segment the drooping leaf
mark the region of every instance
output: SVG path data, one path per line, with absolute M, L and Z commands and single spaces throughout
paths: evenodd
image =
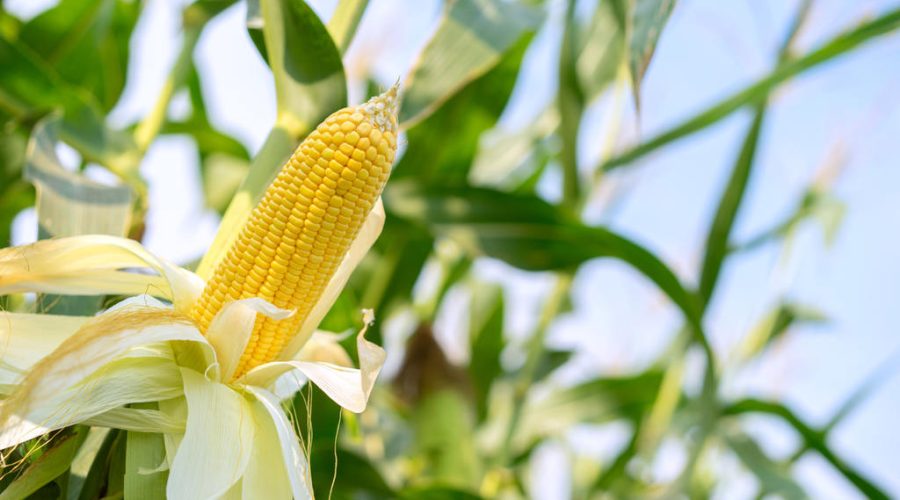
M 420 55 L 418 60 L 403 86 L 405 89 L 400 114 L 401 127 L 407 128 L 424 119 L 467 84 L 485 73 L 498 63 L 503 55 L 528 32 L 535 30 L 542 18 L 538 10 L 522 3 L 493 0 L 457 0 L 448 4 L 436 31 Z
M 676 275 L 658 258 L 646 249 L 622 236 L 603 227 L 589 227 L 573 220 L 543 200 L 534 196 L 512 194 L 481 188 L 422 188 L 409 183 L 394 182 L 385 192 L 385 202 L 389 213 L 425 225 L 435 233 L 452 238 L 475 255 L 486 255 L 503 260 L 514 266 L 529 270 L 550 270 L 571 268 L 591 259 L 603 257 L 610 257 L 622 260 L 656 284 L 684 313 L 693 326 L 699 326 L 698 308 L 694 297 L 688 293 Z
M 853 50 L 863 44 L 878 37 L 892 32 L 900 26 L 900 9 L 895 9 L 885 13 L 835 37 L 806 54 L 786 61 L 766 76 L 704 110 L 604 162 L 601 168 L 606 171 L 626 165 L 670 143 L 714 124 L 744 106 L 760 103 L 783 83 L 808 70 Z

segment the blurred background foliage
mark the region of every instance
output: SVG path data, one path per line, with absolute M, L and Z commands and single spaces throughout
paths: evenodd
M 545 474 L 534 454 L 544 443 L 559 441 L 579 425 L 622 428 L 626 438 L 606 461 L 577 455 L 568 469 L 552 471 L 569 487 L 559 496 L 609 498 L 728 495 L 718 464 L 726 456 L 740 463 L 758 497 L 804 498 L 809 494 L 791 471 L 800 458 L 814 453 L 865 498 L 888 498 L 888 491 L 829 446 L 829 434 L 878 383 L 879 371 L 824 424 L 807 422 L 785 403 L 721 389 L 798 325 L 827 322 L 827 314 L 808 304 L 780 298 L 732 353 L 714 349 L 705 330 L 708 310 L 727 262 L 771 244 L 788 246 L 798 227 L 815 223 L 833 241 L 846 207 L 832 189 L 840 165 L 825 165 L 787 217 L 747 240 L 733 234 L 757 162 L 757 152 L 774 94 L 783 84 L 900 28 L 900 7 L 848 22 L 845 30 L 809 49 L 797 50 L 795 40 L 816 7 L 811 0 L 800 1 L 765 74 L 654 134 L 627 143 L 620 132 L 625 108 L 642 114 L 641 87 L 677 0 L 447 0 L 402 84 L 403 149 L 383 198 L 389 215 L 383 234 L 322 326 L 336 332 L 359 328 L 359 309 L 374 308 L 380 320 L 370 332 L 382 344 L 391 318 L 402 324 L 401 362 L 378 387 L 371 408 L 361 415 L 342 413 L 315 388 L 287 401 L 309 446 L 315 489 L 322 498 L 511 498 L 536 496 L 530 477 Z M 137 0 L 60 0 L 27 20 L 0 9 L 0 246 L 10 245 L 12 221 L 24 209 L 36 206 L 40 237 L 97 232 L 143 237 L 146 216 L 154 210 L 140 166 L 151 144 L 162 135 L 188 136 L 195 143 L 204 204 L 228 220 L 244 215 L 297 143 L 324 117 L 349 102 L 345 55 L 372 0 L 339 0 L 315 9 L 302 0 L 247 0 L 234 7 L 246 10 L 246 34 L 272 71 L 277 107 L 275 122 L 258 152 L 214 125 L 194 52 L 205 27 L 235 1 L 198 0 L 183 7 L 181 48 L 150 111 L 137 122 L 115 127 L 107 118 L 125 90 L 131 59 L 129 42 L 145 6 Z M 750 116 L 708 225 L 698 274 L 688 276 L 641 242 L 584 216 L 588 205 L 602 195 L 610 212 L 628 191 L 615 181 L 615 171 L 634 168 L 643 159 L 737 114 Z M 655 362 L 613 374 L 600 369 L 574 382 L 560 382 L 555 376 L 577 353 L 548 345 L 548 329 L 573 308 L 572 285 L 584 263 L 597 259 L 616 260 L 641 277 L 679 311 L 681 326 Z M 60 437 L 16 474 L 5 476 L 2 498 L 88 498 L 137 497 L 129 450 L 147 436 L 78 428 Z M 557 93 L 541 112 L 516 129 L 497 126 L 516 88 L 523 85 L 522 62 L 538 32 L 549 23 L 559 23 L 555 65 L 539 71 Z M 487 258 L 550 278 L 550 289 L 527 336 L 510 337 L 508 293 L 477 271 L 476 263 Z M 790 428 L 797 445 L 787 457 L 773 456 L 744 425 L 748 418 L 771 418 Z M 440 314 L 453 306 L 465 355 L 450 357 L 435 331 Z M 602 99 L 609 101 L 606 137 L 586 136 L 581 129 L 585 115 Z M 673 441 L 684 453 L 677 472 L 661 479 L 653 466 Z M 55 297 L 43 306 L 90 314 L 101 307 L 102 298 L 88 303 Z M 586 165 L 580 152 L 584 141 L 599 144 L 600 162 Z M 369 95 L 391 83 L 354 71 Z M 170 111 L 176 95 L 187 96 L 187 113 Z M 20 299 L 4 307 L 27 307 Z M 81 215 L 61 218 L 60 209 Z

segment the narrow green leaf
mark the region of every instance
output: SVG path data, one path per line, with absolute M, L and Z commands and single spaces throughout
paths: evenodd
M 900 26 L 900 9 L 895 9 L 876 18 L 865 22 L 854 29 L 841 34 L 802 56 L 785 61 L 769 74 L 751 85 L 678 124 L 604 162 L 601 167 L 605 172 L 628 164 L 674 141 L 712 125 L 746 105 L 758 104 L 771 94 L 778 86 L 803 72 L 833 59 L 848 52 L 873 39 L 892 32 Z
M 458 0 L 448 3 L 436 31 L 423 50 L 404 84 L 403 100 L 400 113 L 401 127 L 408 128 L 425 118 L 468 83 L 482 75 L 499 62 L 503 54 L 527 33 L 534 30 L 543 19 L 539 9 L 516 2 L 505 2 L 497 0 Z
M 890 498 L 886 493 L 840 457 L 835 454 L 827 444 L 822 432 L 813 428 L 802 420 L 789 408 L 779 403 L 753 399 L 744 399 L 733 403 L 723 409 L 723 415 L 739 415 L 751 413 L 757 413 L 771 415 L 779 418 L 792 427 L 800 436 L 808 448 L 817 452 L 862 493 L 870 499 L 886 499 Z
M 17 500 L 27 497 L 66 472 L 73 460 L 86 435 L 86 430 L 82 429 L 58 441 L 50 448 L 42 452 L 40 456 L 26 468 L 24 472 L 0 494 L 0 500 Z
M 368 4 L 368 0 L 339 0 L 334 12 L 327 25 L 329 31 L 335 44 L 342 53 L 346 52 L 357 30 L 359 23 Z
M 731 175 L 719 201 L 717 210 L 707 236 L 698 292 L 704 304 L 708 303 L 712 297 L 724 260 L 728 253 L 731 233 L 740 208 L 753 167 L 766 109 L 762 106 L 757 109 L 732 170 Z

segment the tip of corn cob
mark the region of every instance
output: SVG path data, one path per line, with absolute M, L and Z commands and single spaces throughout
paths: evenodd
M 361 105 L 363 111 L 371 121 L 372 125 L 377 127 L 384 131 L 396 132 L 398 126 L 397 119 L 399 104 L 398 92 L 399 88 L 399 81 L 385 92 L 371 98 L 365 103 Z

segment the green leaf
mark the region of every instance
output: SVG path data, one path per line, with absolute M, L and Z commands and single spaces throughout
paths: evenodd
M 824 433 L 813 428 L 801 419 L 789 408 L 779 403 L 755 399 L 743 399 L 729 405 L 723 409 L 723 415 L 739 415 L 755 413 L 770 415 L 781 419 L 795 430 L 803 440 L 806 447 L 817 452 L 864 495 L 871 499 L 886 499 L 890 498 L 886 493 L 840 457 L 836 455 L 826 443 Z
M 729 245 L 732 229 L 740 208 L 752 170 L 765 114 L 765 109 L 762 105 L 757 110 L 746 136 L 726 187 L 720 198 L 714 219 L 710 227 L 705 246 L 705 252 L 700 279 L 698 292 L 704 304 L 708 304 L 715 288 L 724 260 L 728 253 Z
M 155 433 L 127 432 L 124 486 L 125 498 L 139 500 L 153 500 L 165 497 L 168 474 L 168 470 L 156 471 L 166 460 L 166 452 L 162 434 Z M 158 406 L 155 402 L 131 405 L 136 408 L 156 409 Z
M 429 182 L 444 184 L 448 183 L 463 184 L 467 178 L 480 143 L 482 134 L 494 126 L 502 113 L 511 94 L 517 78 L 521 62 L 530 41 L 531 36 L 525 36 L 503 56 L 499 63 L 486 73 L 466 85 L 427 118 L 408 130 L 407 135 L 409 146 L 395 166 L 392 176 L 394 181 L 406 177 L 412 177 Z
M 876 18 L 865 22 L 854 29 L 841 34 L 802 56 L 787 60 L 766 76 L 754 83 L 682 122 L 604 162 L 601 168 L 606 171 L 628 164 L 674 141 L 712 125 L 744 106 L 760 103 L 768 97 L 778 86 L 805 71 L 827 62 L 854 49 L 868 41 L 892 32 L 900 26 L 900 9 L 895 9 Z
M 646 249 L 616 233 L 601 227 L 588 227 L 568 217 L 559 210 L 536 196 L 519 195 L 481 188 L 423 188 L 410 183 L 393 182 L 385 192 L 385 203 L 390 214 L 423 224 L 436 234 L 451 237 L 474 255 L 485 255 L 503 260 L 511 265 L 528 270 L 555 270 L 571 268 L 591 259 L 603 257 L 612 257 L 627 263 L 657 285 L 684 313 L 693 326 L 700 327 L 698 308 L 693 294 L 688 293 L 676 275 L 659 259 Z
M 63 0 L 54 7 L 42 13 L 25 24 L 20 31 L 19 40 L 30 47 L 39 57 L 52 66 L 63 80 L 75 87 L 84 89 L 95 97 L 104 111 L 109 111 L 118 100 L 124 87 L 127 74 L 130 38 L 138 19 L 142 6 L 142 2 L 119 0 Z
M 343 53 L 347 50 L 357 30 L 359 23 L 368 4 L 368 0 L 339 0 L 334 12 L 327 25 L 327 27 L 338 49 Z
M 69 435 L 54 443 L 52 447 L 42 452 L 38 458 L 29 464 L 22 474 L 5 489 L 0 495 L 0 500 L 17 500 L 27 497 L 66 472 L 73 460 L 86 435 L 86 428 Z
M 640 109 L 640 87 L 655 50 L 659 38 L 667 22 L 676 2 L 675 0 L 634 0 L 631 13 L 629 40 L 629 52 L 628 56 L 634 97 L 638 109 Z
M 479 419 L 484 419 L 487 414 L 488 397 L 494 381 L 502 374 L 501 355 L 505 346 L 504 331 L 504 300 L 502 290 L 499 286 L 489 286 L 485 284 L 478 284 L 473 287 L 470 305 L 470 361 L 467 367 L 476 395 L 476 401 Z
M 787 500 L 795 500 L 808 498 L 802 487 L 791 478 L 789 468 L 773 461 L 760 447 L 757 442 L 748 436 L 741 433 L 733 433 L 725 436 L 725 441 L 734 452 L 748 470 L 754 474 L 760 483 L 761 495 L 772 494 Z
M 544 436 L 557 435 L 575 424 L 592 423 L 604 423 L 612 420 L 624 418 L 637 423 L 649 409 L 655 398 L 662 380 L 662 373 L 658 371 L 649 371 L 640 374 L 616 378 L 600 378 L 581 383 L 571 387 L 553 390 L 546 398 L 526 404 L 521 427 L 517 440 L 523 442 Z
M 746 337 L 741 347 L 741 354 L 744 359 L 749 359 L 758 355 L 776 340 L 780 338 L 791 328 L 799 324 L 818 324 L 826 322 L 828 318 L 819 310 L 798 304 L 786 302 L 780 304 L 760 321 Z
M 503 54 L 527 33 L 536 29 L 542 19 L 539 9 L 520 3 L 495 0 L 457 0 L 447 4 L 436 31 L 423 50 L 404 84 L 403 100 L 400 113 L 401 127 L 407 128 L 424 119 L 467 84 L 485 73 L 499 62 Z
M 137 171 L 139 156 L 130 135 L 121 131 L 113 130 L 106 126 L 104 117 L 95 99 L 61 81 L 54 69 L 39 59 L 27 48 L 18 43 L 0 38 L 0 67 L 11 69 L 0 73 L 0 107 L 23 120 L 42 116 L 55 109 L 63 109 L 63 119 L 59 127 L 59 136 L 79 152 L 85 162 L 96 162 L 106 167 L 138 190 L 143 186 Z
M 347 105 L 346 81 L 340 53 L 326 28 L 316 14 L 304 0 L 260 0 L 260 10 L 264 24 L 263 33 L 268 56 L 267 60 L 274 76 L 279 122 L 297 138 L 304 136 L 331 113 Z

